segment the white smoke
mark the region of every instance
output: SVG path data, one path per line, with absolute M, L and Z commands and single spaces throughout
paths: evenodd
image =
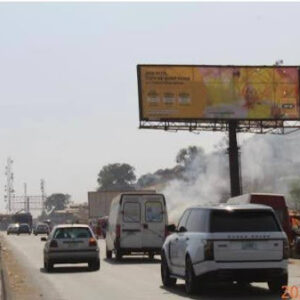
M 258 135 L 246 141 L 241 148 L 242 157 L 241 162 L 244 189 L 243 193 L 250 192 L 267 192 L 284 194 L 289 202 L 289 191 L 291 182 L 300 179 L 300 156 L 299 158 L 300 136 L 297 132 L 293 134 L 280 136 L 276 135 Z
M 271 135 L 255 135 L 244 142 L 241 146 L 241 171 L 242 177 L 243 193 L 254 192 L 262 192 L 279 193 L 284 194 L 289 202 L 289 190 L 291 182 L 298 179 L 300 184 L 300 157 L 299 153 L 300 145 L 300 134 L 294 134 L 285 136 Z M 185 171 L 184 176 L 185 180 L 171 180 L 165 187 L 162 192 L 166 196 L 169 214 L 169 223 L 176 223 L 181 215 L 185 208 L 195 205 L 207 205 L 216 204 L 226 201 L 230 196 L 230 186 L 228 162 L 228 155 L 225 150 L 217 152 L 198 156 Z
M 169 215 L 169 222 L 176 223 L 185 208 L 195 205 L 211 205 L 219 203 L 222 198 L 221 194 L 228 190 L 229 184 L 229 178 L 227 170 L 228 164 L 225 154 L 214 153 L 209 155 L 201 155 L 196 158 L 187 169 L 184 174 L 185 180 L 174 180 L 168 183 L 163 192 L 165 195 L 167 200 Z

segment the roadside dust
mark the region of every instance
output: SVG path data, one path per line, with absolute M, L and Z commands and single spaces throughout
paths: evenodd
M 22 267 L 14 256 L 11 250 L 7 244 L 2 236 L 0 235 L 2 261 L 6 270 L 8 279 L 8 285 L 9 285 L 8 289 L 11 295 L 13 300 L 34 300 L 43 299 L 43 295 L 38 291 L 31 280 L 30 275 L 26 274 L 25 270 Z

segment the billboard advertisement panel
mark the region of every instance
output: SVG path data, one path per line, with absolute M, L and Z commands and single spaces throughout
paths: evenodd
M 138 75 L 140 115 L 140 121 L 155 121 L 172 120 L 176 121 L 197 120 L 225 120 L 229 119 L 246 120 L 299 120 L 299 67 L 295 66 L 202 66 L 166 65 L 137 65 Z

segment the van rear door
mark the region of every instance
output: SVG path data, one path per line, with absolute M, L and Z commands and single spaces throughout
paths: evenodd
M 165 237 L 165 228 L 167 221 L 167 217 L 165 203 L 163 196 L 158 194 L 159 195 L 144 195 L 143 197 L 144 207 L 142 215 L 143 220 L 142 227 L 143 232 L 142 239 L 142 244 L 143 248 L 161 248 L 163 244 Z
M 140 249 L 142 246 L 142 228 L 141 224 L 142 216 L 141 217 L 142 209 L 142 204 L 143 200 L 141 195 L 123 195 L 122 200 L 121 221 L 121 225 L 120 244 L 121 248 Z

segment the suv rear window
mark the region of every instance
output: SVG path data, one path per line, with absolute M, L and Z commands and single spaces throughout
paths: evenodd
M 233 211 L 222 210 L 218 211 L 214 211 L 211 213 L 210 230 L 212 232 L 270 232 L 281 231 L 279 226 L 274 215 L 271 211 L 261 211 L 257 210 L 253 211 L 245 210 L 235 210 Z
M 207 223 L 207 211 L 199 209 L 192 209 L 187 221 L 186 226 L 187 231 L 192 232 L 207 232 L 208 228 Z
M 54 239 L 63 239 L 82 238 L 88 238 L 92 237 L 90 230 L 87 228 L 78 227 L 75 227 L 71 228 L 59 228 L 55 231 L 54 235 Z

